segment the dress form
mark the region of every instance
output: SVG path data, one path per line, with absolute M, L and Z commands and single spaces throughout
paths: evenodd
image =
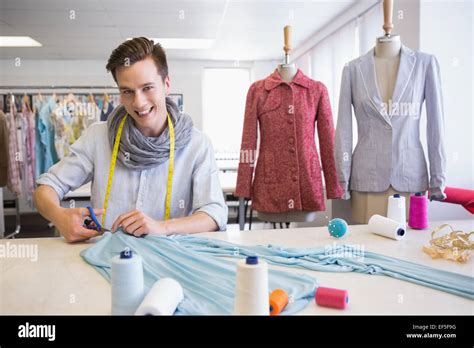
M 400 61 L 401 43 L 400 38 L 397 34 L 396 36 L 384 37 L 378 38 L 376 42 L 374 59 L 377 85 L 380 96 L 383 102 L 387 105 L 392 97 L 395 86 Z M 405 197 L 406 205 L 406 216 L 408 216 L 409 206 L 409 199 L 410 193 L 396 191 L 391 185 L 385 192 L 365 192 L 351 191 L 351 198 L 352 218 L 354 223 L 367 224 L 371 216 L 375 214 L 386 216 L 388 204 L 388 197 L 396 193 Z
M 310 222 L 316 220 L 317 212 L 311 211 L 289 211 L 291 212 L 280 213 L 258 212 L 258 216 L 260 220 L 271 222 Z M 279 74 L 282 80 L 290 84 L 296 74 L 298 70 L 295 64 L 289 64 L 289 52 L 291 49 L 289 42 L 290 40 L 290 27 L 286 26 L 284 30 L 285 38 L 285 44 L 284 48 L 285 54 L 285 64 L 279 64 L 277 68 Z

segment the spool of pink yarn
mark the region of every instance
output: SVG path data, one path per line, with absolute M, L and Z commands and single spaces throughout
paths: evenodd
M 321 287 L 317 287 L 315 294 L 315 299 L 316 303 L 320 306 L 335 308 L 340 309 L 345 309 L 348 302 L 348 292 L 345 290 L 331 288 Z
M 428 227 L 428 201 L 425 195 L 418 191 L 415 195 L 411 195 L 410 198 L 409 221 L 408 223 L 411 228 L 416 229 L 424 229 Z

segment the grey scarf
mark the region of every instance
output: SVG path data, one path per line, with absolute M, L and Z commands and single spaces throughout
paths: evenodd
M 128 116 L 125 122 L 121 136 L 119 149 L 117 158 L 125 167 L 135 170 L 142 170 L 151 168 L 163 163 L 169 158 L 170 146 L 169 128 L 167 126 L 164 130 L 158 137 L 147 137 L 143 135 L 135 125 L 132 117 Z M 171 98 L 166 97 L 166 108 L 169 113 L 173 123 L 175 135 L 175 151 L 181 149 L 190 141 L 193 124 L 192 120 L 189 115 L 180 112 L 176 104 Z M 120 122 L 127 113 L 123 105 L 118 105 L 109 116 L 107 121 L 109 142 L 112 150 Z

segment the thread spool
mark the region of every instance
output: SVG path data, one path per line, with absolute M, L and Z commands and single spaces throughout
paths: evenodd
M 404 238 L 406 234 L 406 225 L 402 224 L 397 221 L 392 220 L 377 214 L 375 214 L 369 219 L 368 226 L 369 231 L 375 234 L 390 238 L 396 240 L 400 240 Z
M 173 315 L 179 304 L 184 298 L 183 290 L 180 284 L 175 280 L 171 278 L 162 278 L 155 283 L 147 294 L 135 313 L 137 315 Z
M 328 230 L 331 236 L 336 237 L 334 238 L 339 238 L 343 237 L 346 233 L 348 229 L 348 226 L 346 221 L 342 219 L 338 218 L 331 220 L 328 225 Z
M 316 303 L 320 306 L 333 308 L 340 309 L 345 309 L 347 305 L 349 300 L 347 291 L 339 289 L 322 287 L 317 287 L 315 294 L 315 299 Z
M 256 256 L 250 256 L 243 260 L 239 260 L 237 264 L 236 287 L 235 294 L 234 313 L 238 315 L 269 315 L 268 267 L 266 262 L 257 258 Z
M 406 204 L 405 197 L 401 196 L 399 195 L 401 194 L 395 194 L 391 196 L 388 197 L 388 201 L 387 218 L 397 221 L 402 224 L 406 224 Z
M 425 195 L 418 191 L 415 195 L 411 195 L 410 198 L 409 221 L 408 225 L 414 229 L 424 229 L 428 227 L 428 201 Z
M 126 249 L 118 255 L 113 257 L 111 263 L 112 309 L 112 315 L 130 315 L 134 314 L 137 308 L 143 299 L 144 293 L 144 288 L 143 269 L 141 257 L 137 254 L 134 254 L 130 249 Z
M 285 290 L 279 289 L 275 289 L 270 295 L 269 301 L 270 307 L 269 306 L 270 314 L 271 316 L 275 316 L 282 312 L 288 303 L 289 300 L 288 295 Z

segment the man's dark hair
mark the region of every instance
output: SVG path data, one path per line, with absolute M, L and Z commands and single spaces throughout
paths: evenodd
M 150 40 L 144 37 L 138 37 L 124 42 L 114 49 L 110 56 L 106 66 L 107 71 L 112 73 L 115 81 L 117 82 L 116 75 L 116 69 L 122 66 L 129 66 L 137 62 L 145 59 L 149 57 L 152 57 L 156 65 L 158 74 L 162 77 L 163 82 L 168 75 L 168 68 L 166 54 L 161 45 Z

